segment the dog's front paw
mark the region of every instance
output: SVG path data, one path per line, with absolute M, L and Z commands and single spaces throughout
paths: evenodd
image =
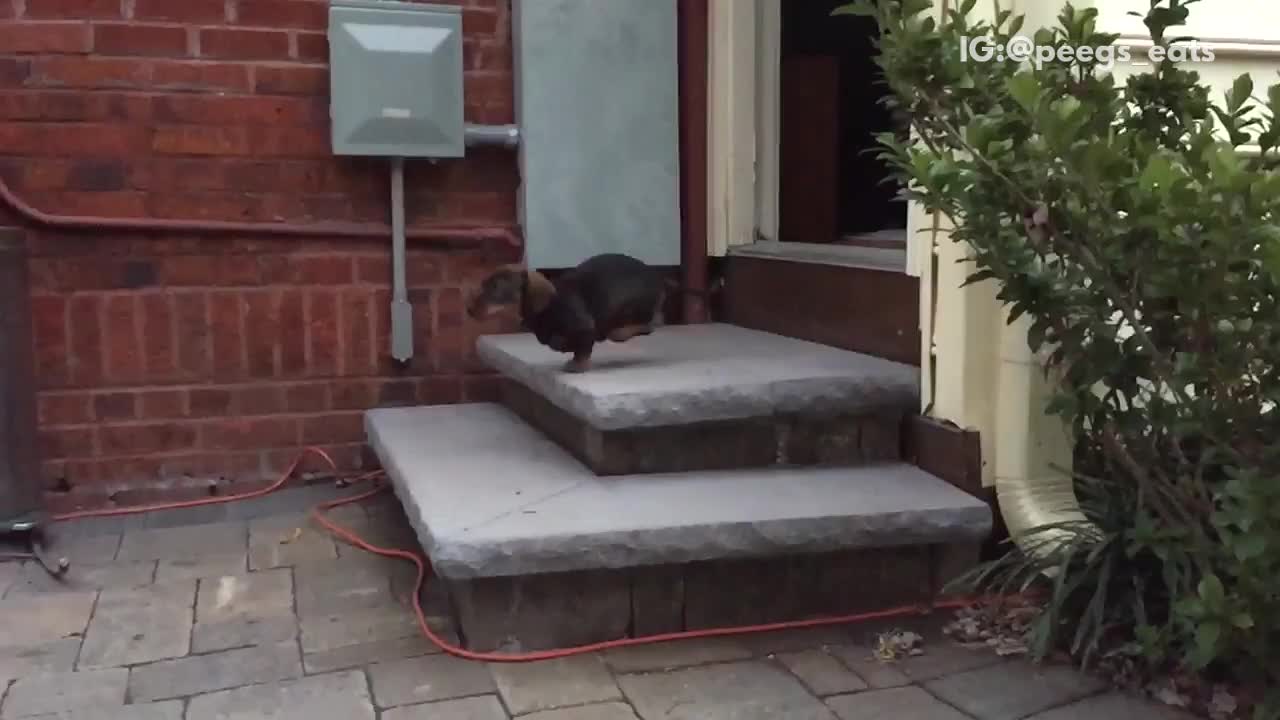
M 573 358 L 566 362 L 563 368 L 565 372 L 576 373 L 583 373 L 590 369 L 591 362 L 589 357 L 587 358 Z

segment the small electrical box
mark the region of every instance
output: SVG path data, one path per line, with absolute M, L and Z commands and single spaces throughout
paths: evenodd
M 398 157 L 461 157 L 464 153 L 464 110 L 461 14 L 459 7 L 383 0 L 333 0 L 329 13 L 332 148 L 335 154 Z

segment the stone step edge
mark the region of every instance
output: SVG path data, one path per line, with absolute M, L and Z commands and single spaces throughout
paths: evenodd
M 842 377 L 825 379 L 822 393 L 800 393 L 801 397 L 788 397 L 797 387 L 818 381 L 804 378 L 771 382 L 764 385 L 764 396 L 750 397 L 750 393 L 728 392 L 725 398 L 710 400 L 696 389 L 670 394 L 652 404 L 637 406 L 635 399 L 644 393 L 614 395 L 607 404 L 579 389 L 556 387 L 555 374 L 515 356 L 503 346 L 518 341 L 535 345 L 532 334 L 524 332 L 483 335 L 476 339 L 476 354 L 480 361 L 507 381 L 516 382 L 601 431 L 674 426 L 724 420 L 747 420 L 784 415 L 823 416 L 845 414 L 912 413 L 919 409 L 919 369 L 871 355 L 835 348 L 805 340 L 723 323 L 712 324 L 663 326 L 658 333 L 686 333 L 709 327 L 726 328 L 778 342 L 844 355 L 863 363 L 868 368 Z M 650 342 L 653 336 L 628 341 L 632 343 Z M 850 395 L 858 397 L 856 403 L 848 400 Z
M 894 462 L 850 468 L 777 468 L 650 475 L 598 477 L 552 441 L 540 435 L 504 407 L 490 403 L 374 410 L 365 414 L 368 437 L 438 576 L 453 579 L 529 575 L 573 571 L 640 567 L 737 558 L 745 559 L 868 548 L 961 543 L 984 539 L 992 527 L 991 507 L 912 465 Z M 538 472 L 554 474 L 558 489 L 473 526 L 430 528 L 423 511 L 452 520 L 452 512 L 422 505 L 444 498 L 465 503 L 467 489 L 481 495 L 494 489 L 437 480 L 418 497 L 409 489 L 408 472 L 389 444 L 414 444 L 428 435 L 395 426 L 407 420 L 426 424 L 459 423 L 464 431 L 490 422 L 506 424 L 505 449 L 490 449 L 460 463 L 487 467 L 498 473 L 518 473 L 524 460 L 518 445 L 534 446 L 542 461 Z M 672 519 L 662 513 L 669 504 L 673 516 L 720 497 L 732 497 L 732 503 L 760 503 L 751 510 L 789 508 L 793 516 L 697 521 L 646 527 L 638 518 Z M 805 501 L 794 496 L 799 483 L 830 499 L 822 511 L 800 517 Z M 890 497 L 887 511 L 859 514 L 847 508 L 878 503 L 893 495 L 922 500 L 915 507 Z M 601 517 L 618 517 L 620 527 L 599 526 Z M 492 453 L 508 452 L 512 463 Z M 524 426 L 511 437 L 514 422 Z M 446 470 L 460 465 L 456 456 Z

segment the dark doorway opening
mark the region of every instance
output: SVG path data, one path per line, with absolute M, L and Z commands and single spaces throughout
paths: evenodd
M 872 247 L 905 248 L 906 204 L 899 196 L 899 185 L 886 182 L 891 168 L 878 157 L 877 134 L 895 129 L 892 113 L 879 101 L 887 91 L 874 60 L 875 19 L 855 16 L 831 16 L 832 10 L 848 0 L 793 0 L 781 2 L 779 157 L 779 239 L 785 242 L 831 243 Z

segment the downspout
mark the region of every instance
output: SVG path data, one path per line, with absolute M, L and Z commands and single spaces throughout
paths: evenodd
M 682 293 L 682 311 L 683 323 L 706 323 L 709 314 L 705 298 L 708 268 L 707 203 L 707 129 L 709 0 L 679 0 L 677 28 L 678 58 L 679 128 L 681 231 L 681 261 L 682 285 L 688 292 Z

